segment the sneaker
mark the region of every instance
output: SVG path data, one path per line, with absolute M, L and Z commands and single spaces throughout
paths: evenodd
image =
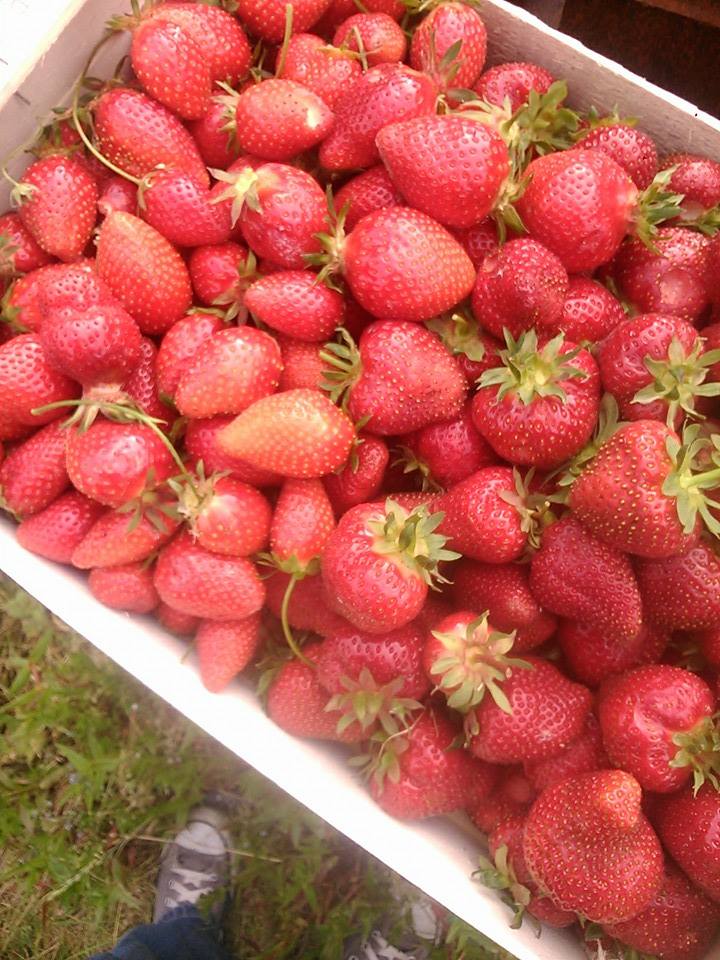
M 226 831 L 227 817 L 220 809 L 210 806 L 197 806 L 191 812 L 186 826 L 173 841 L 165 847 L 156 884 L 156 896 L 153 917 L 153 922 L 160 920 L 165 914 L 183 904 L 196 904 L 201 897 L 227 885 L 230 877 L 230 838 Z M 222 905 L 219 901 L 212 909 L 219 919 L 222 912 Z

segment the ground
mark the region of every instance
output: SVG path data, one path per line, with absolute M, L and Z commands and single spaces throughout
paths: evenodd
M 205 789 L 219 790 L 232 805 L 237 880 L 226 931 L 238 957 L 267 960 L 338 960 L 345 935 L 368 927 L 387 910 L 393 878 L 385 868 L 280 791 L 73 634 L 10 581 L 0 578 L 0 853 L 0 956 L 5 960 L 82 960 L 95 950 L 107 949 L 128 926 L 150 920 L 157 855 Z M 437 948 L 433 960 L 513 960 L 459 921 L 451 921 L 448 942 Z M 401 925 L 404 907 L 398 904 L 395 920 Z

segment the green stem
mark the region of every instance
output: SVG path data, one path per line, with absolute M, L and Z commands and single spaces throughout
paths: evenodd
M 720 483 L 720 468 L 695 475 L 686 480 L 684 480 L 682 484 L 684 488 L 691 488 L 696 486 L 709 480 L 713 481 L 717 479 Z
M 283 599 L 281 607 L 281 623 L 284 636 L 289 647 L 296 658 L 314 669 L 315 665 L 304 656 L 293 635 L 288 619 L 288 615 L 289 603 L 296 584 L 298 579 L 295 575 L 291 575 Z
M 287 4 L 285 8 L 285 24 L 283 40 L 280 50 L 276 66 L 275 77 L 281 77 L 284 69 L 287 53 L 288 46 L 292 35 L 293 13 L 293 8 L 292 4 Z

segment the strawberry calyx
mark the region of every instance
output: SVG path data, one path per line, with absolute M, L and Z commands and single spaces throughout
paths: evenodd
M 512 674 L 513 668 L 530 669 L 531 665 L 525 661 L 507 656 L 514 643 L 516 630 L 508 634 L 494 629 L 489 623 L 489 611 L 485 612 L 465 625 L 460 623 L 450 632 L 432 631 L 433 637 L 441 643 L 445 652 L 435 660 L 430 671 L 436 679 L 436 688 L 446 694 L 448 706 L 466 714 L 480 703 L 487 691 L 500 709 L 509 714 L 512 710 L 509 701 L 499 685 Z
M 331 289 L 343 292 L 337 278 L 338 274 L 342 274 L 344 262 L 344 249 L 346 236 L 345 229 L 345 223 L 350 204 L 346 203 L 339 212 L 336 208 L 331 187 L 329 184 L 326 191 L 327 205 L 327 213 L 325 219 L 329 229 L 313 236 L 319 241 L 322 248 L 320 252 L 304 254 L 303 258 L 308 266 L 320 267 L 318 274 L 318 282 L 324 283 Z
M 513 468 L 514 490 L 506 490 L 500 494 L 501 499 L 515 508 L 520 516 L 522 532 L 526 534 L 527 540 L 526 551 L 531 553 L 539 548 L 543 530 L 554 522 L 557 518 L 551 509 L 552 505 L 564 501 L 564 495 L 555 493 L 549 494 L 541 490 L 530 492 L 530 486 L 534 473 L 534 468 L 529 469 L 524 478 L 520 473 L 517 468 Z
M 685 534 L 691 534 L 695 528 L 696 520 L 699 515 L 708 531 L 720 539 L 720 501 L 712 498 L 705 491 L 720 491 L 720 436 L 714 435 L 707 437 L 702 435 L 696 423 L 684 429 L 682 441 L 673 434 L 666 439 L 666 449 L 673 466 L 663 484 L 662 491 L 665 495 L 676 498 L 677 514 Z M 700 457 L 706 463 L 709 456 L 711 469 L 696 471 Z
M 14 263 L 14 254 L 17 253 L 19 248 L 14 244 L 8 235 L 4 233 L 0 235 L 0 277 L 7 278 L 13 277 L 17 275 Z
M 255 212 L 261 212 L 261 206 L 259 196 L 259 188 L 264 179 L 261 182 L 261 175 L 252 167 L 248 165 L 237 171 L 230 172 L 213 168 L 209 168 L 211 174 L 216 180 L 228 184 L 227 188 L 211 199 L 211 204 L 231 200 L 231 217 L 232 225 L 235 226 L 245 206 Z
M 703 352 L 703 342 L 700 338 L 688 354 L 677 337 L 673 337 L 668 349 L 666 359 L 645 358 L 644 364 L 653 377 L 653 382 L 636 393 L 633 398 L 633 403 L 648 404 L 663 399 L 668 405 L 667 424 L 672 427 L 680 410 L 691 416 L 698 416 L 695 411 L 695 398 L 699 396 L 707 397 L 720 395 L 720 382 L 705 383 L 709 367 L 720 361 L 720 348 Z
M 336 332 L 339 340 L 326 343 L 320 353 L 320 357 L 328 367 L 323 373 L 322 388 L 328 392 L 331 400 L 346 408 L 349 390 L 362 374 L 362 362 L 360 352 L 351 335 L 344 327 L 339 327 Z
M 431 491 L 437 493 L 443 492 L 444 488 L 435 481 L 432 475 L 429 465 L 421 458 L 409 447 L 404 445 L 397 448 L 397 454 L 396 458 L 392 463 L 393 467 L 403 466 L 403 475 L 419 473 L 421 486 L 422 491 Z
M 449 538 L 436 532 L 444 517 L 444 512 L 430 513 L 426 505 L 418 506 L 411 513 L 389 498 L 386 502 L 384 519 L 368 520 L 367 527 L 373 538 L 372 548 L 374 552 L 421 578 L 431 589 L 437 589 L 437 584 L 450 582 L 440 573 L 439 567 L 441 563 L 461 558 L 460 553 L 444 548 Z
M 372 781 L 379 794 L 382 794 L 386 778 L 395 783 L 399 782 L 401 774 L 400 759 L 409 747 L 409 737 L 415 726 L 424 714 L 422 708 L 408 725 L 391 734 L 379 728 L 369 737 L 365 744 L 365 751 L 348 759 L 349 766 L 356 768 L 364 779 Z
M 561 488 L 569 488 L 587 465 L 597 454 L 603 445 L 625 422 L 619 420 L 619 411 L 616 399 L 611 393 L 605 393 L 601 401 L 597 424 L 592 438 L 568 463 L 559 469 L 560 475 L 557 481 L 557 486 Z
M 688 731 L 674 734 L 671 741 L 680 748 L 669 764 L 674 768 L 691 767 L 693 774 L 693 791 L 695 795 L 706 781 L 710 783 L 716 791 L 720 791 L 720 729 L 718 725 L 720 713 L 710 717 L 706 717 Z
M 208 310 L 215 313 L 228 323 L 234 320 L 239 326 L 247 321 L 248 311 L 244 303 L 244 296 L 247 288 L 261 276 L 257 266 L 257 258 L 253 251 L 248 249 L 246 259 L 237 265 L 237 280 L 213 300 L 213 307 Z
M 398 677 L 384 685 L 378 684 L 369 668 L 363 667 L 356 681 L 344 675 L 340 680 L 346 691 L 333 695 L 325 707 L 326 712 L 334 712 L 343 711 L 337 725 L 337 731 L 340 735 L 354 722 L 359 723 L 363 732 L 379 726 L 389 737 L 407 729 L 414 712 L 422 709 L 422 704 L 412 698 L 397 696 L 405 683 L 404 677 Z
M 486 348 L 479 336 L 479 326 L 474 317 L 470 315 L 469 311 L 454 311 L 426 321 L 425 326 L 430 330 L 438 335 L 447 349 L 454 355 L 464 354 L 469 360 L 480 362 L 485 358 Z
M 515 340 L 506 328 L 504 334 L 507 349 L 499 351 L 499 358 L 502 365 L 485 371 L 479 379 L 479 388 L 498 386 L 497 396 L 498 400 L 511 393 L 528 406 L 536 398 L 556 397 L 564 403 L 567 395 L 561 383 L 572 378 L 586 379 L 588 374 L 571 363 L 583 348 L 579 346 L 561 353 L 564 342 L 564 334 L 560 333 L 539 348 L 536 330 L 531 329 Z
M 0 322 L 8 325 L 14 332 L 21 333 L 27 332 L 27 328 L 20 322 L 21 310 L 12 304 L 12 295 L 15 284 L 13 281 L 9 286 L 0 300 Z
M 681 217 L 682 225 L 700 232 L 708 236 L 712 237 L 716 235 L 720 229 L 720 203 L 706 210 L 701 210 L 697 213 L 693 212 L 688 212 L 685 208 L 681 213 Z
M 496 850 L 493 861 L 483 855 L 479 856 L 479 868 L 473 872 L 472 877 L 491 889 L 498 891 L 503 902 L 507 904 L 513 911 L 513 917 L 510 923 L 511 930 L 521 928 L 526 910 L 531 901 L 532 895 L 529 889 L 518 881 L 517 877 L 508 857 L 508 847 L 504 843 Z M 533 917 L 533 921 L 539 930 L 539 926 Z
M 139 494 L 116 509 L 117 513 L 130 514 L 130 521 L 127 528 L 129 532 L 136 528 L 142 519 L 147 519 L 159 532 L 164 534 L 169 532 L 167 521 L 171 520 L 176 522 L 179 518 L 177 503 L 172 499 L 168 497 L 166 488 L 157 486 L 154 469 L 150 468 L 146 476 L 144 488 Z
M 684 194 L 674 193 L 668 189 L 673 174 L 677 168 L 673 166 L 659 172 L 647 188 L 637 194 L 634 212 L 632 216 L 632 233 L 654 252 L 658 252 L 654 242 L 658 224 L 681 215 Z

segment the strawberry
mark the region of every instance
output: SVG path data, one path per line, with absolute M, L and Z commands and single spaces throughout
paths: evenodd
M 532 557 L 530 571 L 530 588 L 537 601 L 550 611 L 566 618 L 580 620 L 620 640 L 635 637 L 641 628 L 642 612 L 640 591 L 629 558 L 618 550 L 598 539 L 585 527 L 572 517 L 568 516 L 554 523 L 543 532 L 540 548 Z
M 60 317 L 80 312 L 97 305 L 116 302 L 110 289 L 96 273 L 96 262 L 91 260 L 82 260 L 71 264 L 58 264 L 37 273 L 38 278 L 42 273 L 37 292 L 39 311 L 42 317 L 51 315 L 56 322 Z
M 141 351 L 141 334 L 136 322 L 121 306 L 110 303 L 103 303 L 73 314 L 69 313 L 53 318 L 53 322 L 44 324 L 39 336 L 48 359 L 54 368 L 87 388 L 99 384 L 124 384 L 139 362 Z
M 404 60 L 407 52 L 407 41 L 402 29 L 391 16 L 382 12 L 357 13 L 345 20 L 337 29 L 333 37 L 333 46 L 364 53 L 369 66 L 374 66 L 380 63 L 396 63 Z
M 475 271 L 469 258 L 455 238 L 443 227 L 424 213 L 405 207 L 396 206 L 377 210 L 364 217 L 341 244 L 341 260 L 343 273 L 353 296 L 361 306 L 375 317 L 391 316 L 395 320 L 417 321 L 426 320 L 454 306 L 469 294 L 475 281 Z
M 684 552 L 696 540 L 700 527 L 700 517 L 707 511 L 702 492 L 692 485 L 684 486 L 694 478 L 675 432 L 656 420 L 639 420 L 622 426 L 602 444 L 597 455 L 584 469 L 571 488 L 569 503 L 575 517 L 597 536 L 614 547 L 640 556 L 653 558 L 670 557 Z
M 720 614 L 720 558 L 709 543 L 701 541 L 682 554 L 661 559 L 638 559 L 635 565 L 638 581 L 649 618 L 660 627 L 670 630 L 690 630 L 707 629 L 715 625 Z
M 720 924 L 720 908 L 701 893 L 670 860 L 666 864 L 662 886 L 651 903 L 636 916 L 623 922 L 602 925 L 605 933 L 642 954 L 656 955 L 664 960 L 701 960 L 709 949 Z
M 140 562 L 115 566 L 101 567 L 91 570 L 88 579 L 88 587 L 95 598 L 105 605 L 114 609 L 137 613 L 149 613 L 157 606 L 159 599 L 153 584 L 152 570 L 144 563 Z
M 377 148 L 395 186 L 410 205 L 428 214 L 445 225 L 458 228 L 469 228 L 487 216 L 495 206 L 510 171 L 508 150 L 503 140 L 492 128 L 460 115 L 422 116 L 383 126 L 376 138 Z
M 720 902 L 720 853 L 717 842 L 717 825 L 720 814 L 720 795 L 710 783 L 706 783 L 695 794 L 692 784 L 688 784 L 681 790 L 668 795 L 662 796 L 653 814 L 655 825 L 666 848 L 674 860 L 698 887 L 702 890 L 716 903 Z
M 581 276 L 569 278 L 566 296 L 557 326 L 569 340 L 576 342 L 601 340 L 627 317 L 621 303 L 606 287 L 594 280 Z
M 231 232 L 231 221 L 227 208 L 221 204 L 213 203 L 213 195 L 204 182 L 191 172 L 166 167 L 153 170 L 142 180 L 138 194 L 140 216 L 175 246 L 190 247 L 224 243 L 229 240 Z
M 664 170 L 674 167 L 668 186 L 673 192 L 683 195 L 682 207 L 684 215 L 697 216 L 720 203 L 720 163 L 709 158 L 687 153 L 677 153 L 663 157 L 659 167 Z
M 434 318 L 425 325 L 438 335 L 447 349 L 456 359 L 460 365 L 469 386 L 473 386 L 485 370 L 494 368 L 497 364 L 501 344 L 493 337 L 480 330 L 476 321 L 468 311 L 462 310 Z
M 506 329 L 507 349 L 500 351 L 499 358 L 503 365 L 484 372 L 479 381 L 479 388 L 472 402 L 472 418 L 476 427 L 498 456 L 513 463 L 551 469 L 578 453 L 591 438 L 598 419 L 601 389 L 598 367 L 589 351 L 565 341 L 562 333 L 539 346 L 536 331 L 530 330 L 515 341 Z
M 287 6 L 283 0 L 238 0 L 236 15 L 253 36 L 270 43 L 281 43 L 285 31 Z M 313 26 L 327 10 L 330 0 L 292 0 L 292 32 L 302 32 Z
M 333 510 L 322 483 L 319 479 L 288 479 L 283 484 L 274 510 L 270 532 L 270 545 L 274 562 L 283 571 L 298 577 L 317 573 L 319 559 L 335 526 Z
M 349 87 L 336 106 L 334 126 L 321 145 L 319 155 L 321 165 L 328 170 L 349 170 L 367 168 L 378 162 L 379 155 L 375 140 L 377 134 L 387 124 L 420 116 L 428 116 L 434 113 L 438 89 L 434 81 L 424 73 L 419 73 L 402 64 L 382 63 L 369 69 Z
M 77 385 L 67 377 L 53 368 L 39 339 L 34 334 L 21 334 L 0 345 L 0 439 L 11 439 L 23 436 L 33 428 L 47 424 L 61 415 L 61 409 L 52 409 L 40 414 L 34 414 L 32 410 L 49 404 L 72 399 L 78 395 Z
M 99 232 L 97 247 L 97 268 L 99 276 L 110 288 L 113 294 L 137 322 L 143 333 L 161 334 L 188 310 L 191 298 L 191 287 L 188 271 L 178 252 L 158 231 L 133 215 L 115 211 L 105 218 Z
M 487 217 L 467 229 L 457 229 L 452 231 L 462 245 L 477 270 L 479 270 L 486 257 L 497 253 L 499 246 L 497 225 L 492 217 Z
M 176 321 L 163 336 L 157 356 L 156 371 L 159 390 L 168 397 L 173 398 L 182 374 L 192 362 L 201 346 L 215 334 L 225 327 L 224 321 L 215 313 L 193 309 L 185 316 Z
M 302 651 L 307 663 L 297 659 L 284 663 L 271 682 L 267 695 L 267 710 L 271 719 L 286 732 L 299 737 L 352 743 L 364 739 L 365 735 L 359 723 L 352 723 L 340 731 L 337 726 L 343 714 L 339 710 L 327 711 L 329 696 L 319 683 L 313 664 L 320 646 L 319 644 L 310 644 Z
M 51 262 L 53 257 L 41 247 L 24 224 L 19 212 L 10 212 L 0 215 L 0 277 L 8 277 L 33 271 Z
M 482 327 L 496 337 L 502 338 L 505 328 L 516 338 L 524 331 L 534 328 L 540 334 L 552 335 L 558 331 L 569 283 L 567 272 L 560 259 L 546 247 L 532 239 L 520 238 L 507 242 L 493 254 L 488 254 L 479 268 L 472 296 L 473 313 Z
M 487 46 L 487 32 L 484 24 L 473 7 L 454 0 L 445 0 L 432 9 L 418 25 L 413 35 L 409 62 L 414 68 L 428 73 L 442 90 L 449 88 L 470 88 L 479 76 L 484 66 Z
M 582 150 L 592 149 L 600 150 L 621 166 L 641 191 L 649 186 L 658 172 L 658 157 L 654 142 L 647 134 L 626 123 L 611 123 L 607 125 L 601 124 L 580 133 L 579 146 Z
M 332 367 L 326 378 L 332 399 L 338 399 L 347 389 L 347 410 L 354 421 L 367 421 L 370 432 L 381 435 L 405 433 L 432 423 L 452 418 L 460 413 L 465 397 L 465 381 L 457 363 L 433 334 L 422 326 L 408 321 L 376 321 L 364 329 L 357 348 L 347 334 L 341 344 L 328 344 L 323 356 Z
M 678 790 L 693 777 L 696 791 L 706 778 L 718 788 L 717 772 L 720 768 L 720 759 L 717 755 L 720 736 L 712 720 L 716 705 L 714 693 L 702 679 L 682 668 L 664 665 L 646 665 L 609 678 L 602 684 L 598 698 L 598 714 L 605 748 L 613 764 L 633 774 L 643 789 L 660 793 L 668 793 Z
M 195 638 L 195 643 L 198 655 L 201 679 L 205 687 L 212 692 L 221 692 L 233 678 L 247 666 L 254 656 L 260 641 L 260 616 L 256 613 L 244 619 L 223 621 L 211 620 L 204 620 L 200 623 Z
M 623 244 L 613 261 L 612 274 L 622 292 L 639 313 L 656 312 L 679 316 L 691 322 L 696 321 L 708 305 L 709 297 L 708 275 L 710 271 L 710 242 L 707 237 L 682 227 L 660 227 L 650 249 L 639 239 L 630 239 Z
M 300 340 L 323 341 L 329 338 L 342 321 L 344 306 L 343 298 L 339 293 L 321 284 L 313 273 L 305 271 L 281 271 L 255 281 L 246 291 L 244 303 L 256 319 L 274 330 Z
M 661 887 L 663 874 L 663 854 L 658 839 L 641 810 L 641 788 L 631 775 L 618 770 L 603 770 L 568 778 L 548 788 L 535 802 L 526 820 L 523 847 L 524 855 L 531 877 L 558 907 L 579 913 L 597 923 L 615 923 L 630 919 L 650 904 Z
M 666 632 L 652 624 L 644 621 L 638 633 L 620 639 L 593 624 L 568 620 L 562 620 L 558 627 L 557 638 L 570 674 L 586 685 L 594 688 L 599 686 L 606 677 L 621 674 L 633 667 L 648 663 L 655 663 L 659 661 L 667 645 L 669 638 Z
M 68 430 L 66 453 L 67 472 L 73 485 L 82 493 L 110 507 L 118 508 L 131 501 L 141 498 L 146 491 L 151 491 L 174 473 L 176 467 L 167 447 L 148 427 L 138 423 L 119 423 L 99 418 L 86 431 Z
M 435 532 L 443 517 L 422 507 L 410 512 L 389 499 L 385 504 L 360 504 L 345 513 L 327 542 L 321 561 L 327 604 L 358 628 L 371 633 L 384 633 L 408 623 L 418 615 L 424 605 L 429 587 L 438 577 L 437 563 L 458 558 L 457 554 L 445 549 L 446 538 Z
M 164 106 L 142 92 L 126 87 L 112 87 L 100 95 L 92 107 L 94 127 L 98 148 L 107 159 L 131 176 L 142 178 L 158 165 L 163 164 L 195 173 L 206 183 L 209 179 L 205 166 L 192 137 L 179 118 Z
M 160 602 L 154 611 L 154 613 L 159 622 L 169 631 L 180 636 L 189 636 L 194 634 L 200 623 L 199 618 L 193 617 L 176 610 L 163 602 Z
M 692 633 L 692 639 L 697 645 L 701 654 L 707 663 L 713 667 L 720 667 L 720 629 L 717 627 L 712 627 Z
M 290 79 L 269 78 L 261 83 L 248 86 L 238 96 L 235 115 L 237 141 L 241 149 L 259 158 L 278 162 L 291 160 L 299 154 L 316 146 L 324 140 L 333 125 L 333 113 L 323 100 L 313 91 Z
M 296 389 L 262 398 L 249 407 L 219 433 L 220 449 L 228 454 L 249 461 L 251 465 L 297 479 L 318 477 L 331 472 L 344 464 L 350 452 L 355 433 L 352 421 L 317 390 Z
M 451 487 L 481 468 L 498 462 L 494 452 L 473 424 L 470 408 L 470 404 L 466 404 L 460 416 L 423 427 L 414 433 L 400 438 L 409 455 L 404 472 L 410 472 L 414 469 L 419 470 L 425 485 L 435 484 L 442 488 Z
M 300 388 L 321 389 L 326 368 L 325 363 L 322 358 L 323 346 L 316 342 L 309 342 L 297 340 L 279 335 L 277 339 L 280 345 L 283 359 L 283 369 L 280 380 L 279 391 L 283 392 Z
M 483 72 L 473 87 L 480 99 L 492 105 L 502 108 L 508 100 L 510 113 L 514 113 L 527 102 L 532 91 L 540 95 L 545 94 L 556 80 L 546 69 L 536 64 L 524 62 L 510 62 L 496 65 Z
M 42 324 L 43 316 L 40 305 L 40 290 L 45 278 L 56 264 L 49 264 L 16 279 L 10 283 L 0 300 L 3 320 L 0 329 L 3 333 L 3 343 L 18 331 L 28 331 L 37 332 Z M 8 281 L 3 277 L 1 282 L 4 284 Z
M 58 420 L 44 427 L 16 446 L 9 452 L 0 466 L 0 506 L 19 517 L 25 517 L 42 511 L 61 495 L 69 483 L 65 462 L 67 432 Z
M 155 567 L 154 584 L 161 599 L 181 612 L 207 619 L 228 620 L 243 620 L 261 609 L 265 596 L 265 589 L 254 565 L 244 557 L 226 556 L 211 552 L 194 541 L 189 533 L 182 533 L 161 550 Z
M 161 397 L 156 375 L 156 360 L 158 351 L 153 341 L 147 337 L 142 337 L 140 345 L 140 361 L 124 384 L 123 391 L 142 412 L 159 421 L 158 426 L 166 433 L 173 426 L 177 419 L 176 411 Z
M 335 205 L 338 210 L 344 212 L 346 230 L 351 231 L 364 216 L 376 210 L 403 204 L 402 197 L 395 187 L 385 166 L 377 165 L 356 175 L 346 182 L 335 194 Z
M 263 549 L 269 540 L 272 510 L 266 498 L 252 486 L 229 476 L 216 476 L 205 479 L 202 475 L 184 483 L 171 482 L 178 493 L 180 515 L 187 521 L 190 530 L 198 544 L 215 553 L 232 556 L 249 556 Z
M 224 310 L 226 319 L 233 319 L 236 315 L 241 319 L 245 317 L 244 296 L 245 291 L 254 278 L 253 261 L 244 245 L 231 241 L 223 244 L 202 246 L 193 249 L 188 260 L 188 267 L 195 297 L 206 306 Z
M 330 110 L 334 111 L 345 92 L 362 75 L 362 68 L 359 60 L 345 50 L 337 49 L 327 44 L 321 37 L 311 33 L 298 33 L 291 36 L 286 48 L 285 57 L 277 76 L 296 82 L 312 92 L 322 100 Z
M 185 436 L 185 449 L 195 461 L 202 462 L 206 475 L 225 471 L 237 479 L 255 486 L 278 485 L 281 481 L 280 475 L 250 465 L 247 461 L 228 454 L 221 450 L 218 439 L 220 432 L 235 419 L 231 416 L 221 416 L 202 420 L 190 420 L 187 426 Z
M 104 217 L 115 211 L 119 211 L 136 214 L 138 201 L 138 188 L 134 183 L 119 175 L 111 175 L 106 181 L 99 193 L 97 206 L 100 217 Z
M 290 626 L 298 630 L 307 631 L 326 637 L 347 629 L 353 629 L 347 620 L 330 610 L 326 604 L 321 575 L 309 575 L 296 581 L 287 605 L 287 619 Z M 265 582 L 267 591 L 267 607 L 279 620 L 281 616 L 283 601 L 287 593 L 291 575 L 278 571 L 272 573 Z
M 315 32 L 321 36 L 330 35 L 349 17 L 357 12 L 358 8 L 354 0 L 331 0 L 330 5 L 315 27 Z M 368 0 L 362 4 L 366 11 L 372 13 L 381 12 L 385 13 L 398 23 L 407 11 L 407 7 L 398 0 Z
M 389 462 L 389 452 L 384 440 L 370 435 L 360 435 L 347 463 L 339 470 L 324 477 L 323 482 L 329 498 L 337 515 L 342 515 L 351 507 L 371 500 L 377 496 L 380 490 L 385 470 Z
M 226 102 L 223 96 L 214 96 L 208 109 L 202 117 L 187 124 L 189 130 L 204 163 L 211 168 L 227 169 L 238 157 L 239 147 L 232 129 L 234 117 L 234 111 Z
M 202 117 L 210 105 L 211 89 L 211 75 L 206 57 L 194 39 L 178 24 L 156 18 L 149 18 L 142 21 L 133 31 L 130 54 L 132 68 L 140 83 L 148 94 L 183 119 L 192 120 Z
M 85 536 L 103 511 L 102 506 L 76 492 L 72 491 L 62 495 L 42 510 L 23 520 L 17 528 L 16 535 L 19 543 L 26 549 L 38 555 L 60 563 L 69 564 L 75 549 Z
M 498 631 L 508 634 L 514 632 L 513 654 L 524 653 L 545 643 L 553 634 L 557 625 L 556 617 L 541 608 L 529 589 L 527 566 L 518 564 L 484 563 L 464 558 L 453 566 L 453 582 L 451 590 L 457 605 L 463 604 L 477 610 L 487 610 L 490 621 Z
M 251 327 L 232 327 L 217 332 L 199 346 L 194 359 L 181 373 L 175 396 L 177 407 L 183 415 L 193 418 L 205 418 L 220 414 L 237 414 L 250 407 L 258 400 L 273 393 L 277 387 L 282 366 L 281 352 L 277 343 L 269 334 Z
M 153 516 L 153 522 L 143 515 L 137 524 L 125 514 L 110 509 L 99 516 L 72 552 L 71 562 L 74 566 L 84 569 L 105 566 L 114 566 L 144 560 L 169 539 L 178 523 L 165 516 L 159 517 Z
M 569 777 L 611 767 L 604 748 L 600 728 L 594 713 L 588 713 L 583 730 L 561 751 L 548 758 L 524 762 L 523 768 L 526 776 L 538 794 L 554 784 Z
M 505 821 L 512 817 L 524 817 L 536 795 L 536 791 L 524 775 L 520 766 L 507 766 L 503 767 L 484 764 L 484 768 L 495 772 L 495 779 L 488 796 L 471 796 L 466 804 L 467 811 L 474 824 L 484 833 L 489 834 Z
M 96 220 L 98 192 L 94 179 L 84 166 L 71 156 L 51 155 L 37 160 L 26 169 L 16 190 L 21 202 L 19 214 L 23 224 L 44 251 L 65 261 L 75 260 L 80 257 L 89 239 Z

